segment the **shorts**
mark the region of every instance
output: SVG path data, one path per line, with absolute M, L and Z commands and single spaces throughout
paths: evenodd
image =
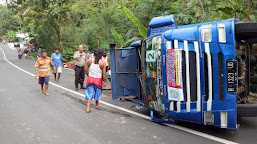
M 92 84 L 88 84 L 90 85 L 87 85 L 85 92 L 85 96 L 86 100 L 92 100 L 94 98 L 95 101 L 97 101 L 101 99 L 102 95 L 102 88 L 99 87 L 99 86 Z
M 62 73 L 62 67 L 54 67 L 54 73 Z
M 48 85 L 50 79 L 50 75 L 49 75 L 45 77 L 39 77 L 39 84 L 43 84 Z

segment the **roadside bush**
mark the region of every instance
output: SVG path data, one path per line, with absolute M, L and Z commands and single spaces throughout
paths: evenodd
M 66 49 L 63 55 L 63 59 L 64 63 L 69 62 L 71 62 L 73 60 L 74 50 L 72 49 Z
M 37 55 L 41 53 L 39 52 L 35 52 L 37 53 L 31 53 L 31 57 L 34 59 L 37 59 Z

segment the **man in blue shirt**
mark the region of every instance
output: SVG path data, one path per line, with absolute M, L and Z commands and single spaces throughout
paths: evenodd
M 59 81 L 60 77 L 60 76 L 62 72 L 63 63 L 63 59 L 62 54 L 60 54 L 59 48 L 56 48 L 55 53 L 52 54 L 51 58 L 53 62 L 54 70 L 55 82 L 56 80 L 56 76 L 57 74 L 55 73 L 58 73 L 58 77 L 57 82 L 61 82 Z

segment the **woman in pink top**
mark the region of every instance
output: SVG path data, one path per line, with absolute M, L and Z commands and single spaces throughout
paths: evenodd
M 92 110 L 90 107 L 93 97 L 96 102 L 96 108 L 101 106 L 99 103 L 100 98 L 101 100 L 102 92 L 102 87 L 105 87 L 106 85 L 106 65 L 104 61 L 101 61 L 102 55 L 103 55 L 103 51 L 99 49 L 94 49 L 94 58 L 88 60 L 86 64 L 85 71 L 88 76 L 87 81 L 85 93 L 85 95 L 87 102 L 87 112 L 93 111 Z M 104 79 L 104 84 L 103 82 Z

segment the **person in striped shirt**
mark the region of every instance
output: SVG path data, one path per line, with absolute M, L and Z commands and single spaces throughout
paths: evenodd
M 35 67 L 35 77 L 37 80 L 37 73 L 39 77 L 38 82 L 40 85 L 41 83 L 41 91 L 39 92 L 43 93 L 44 89 L 44 83 L 45 85 L 45 95 L 49 96 L 48 91 L 47 93 L 48 87 L 48 85 L 50 77 L 50 66 L 52 69 L 54 74 L 54 72 L 53 63 L 51 58 L 47 56 L 47 54 L 45 50 L 42 50 L 41 53 L 41 57 L 37 59 L 37 60 L 34 67 Z

